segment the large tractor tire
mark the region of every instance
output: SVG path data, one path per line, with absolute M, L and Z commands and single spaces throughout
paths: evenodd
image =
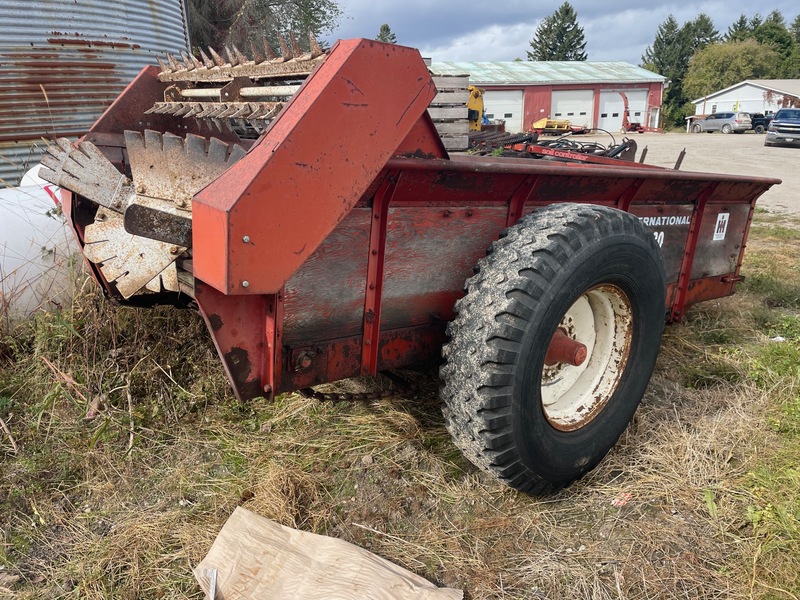
M 659 249 L 652 233 L 634 215 L 601 206 L 558 204 L 539 209 L 504 232 L 476 267 L 476 275 L 466 282 L 466 295 L 456 305 L 457 316 L 448 328 L 449 341 L 444 347 L 442 398 L 448 430 L 468 459 L 512 487 L 530 494 L 545 494 L 563 488 L 595 467 L 615 444 L 633 416 L 646 390 L 660 347 L 665 320 L 665 275 Z

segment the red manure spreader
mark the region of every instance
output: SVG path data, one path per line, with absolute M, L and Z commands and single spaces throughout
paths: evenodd
M 564 487 L 597 465 L 628 425 L 649 383 L 665 323 L 678 320 L 688 305 L 734 293 L 756 199 L 779 180 L 678 171 L 621 160 L 574 160 L 568 154 L 537 159 L 447 154 L 426 108 L 437 92 L 418 50 L 356 38 L 338 42 L 326 54 L 313 42 L 308 53 L 286 46 L 280 57 L 267 48 L 250 59 L 233 47 L 227 53 L 168 59 L 158 67 L 146 67 L 76 145 L 61 138 L 43 161 L 41 176 L 67 189 L 62 204 L 95 278 L 110 298 L 134 305 L 172 304 L 200 310 L 238 398 L 267 397 L 341 379 L 443 359 L 441 393 L 447 427 L 465 456 L 512 487 L 530 493 L 545 493 Z

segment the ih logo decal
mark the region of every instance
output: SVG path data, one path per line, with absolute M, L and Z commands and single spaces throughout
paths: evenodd
M 713 237 L 713 241 L 720 241 L 725 239 L 727 231 L 730 213 L 720 213 L 717 218 L 716 224 Z

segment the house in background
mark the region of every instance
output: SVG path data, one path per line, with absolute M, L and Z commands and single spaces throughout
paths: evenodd
M 754 113 L 770 114 L 785 106 L 800 105 L 800 79 L 783 79 L 779 80 L 746 80 L 737 84 L 692 101 L 695 106 L 695 116 L 712 114 L 717 112 L 740 111 Z
M 625 102 L 620 92 L 624 93 L 629 103 L 630 120 L 651 127 L 658 127 L 664 86 L 666 78 L 645 69 L 623 62 L 553 61 L 514 61 L 510 62 L 433 62 L 430 67 L 433 73 L 441 75 L 469 74 L 469 84 L 483 88 L 485 111 L 488 118 L 505 120 L 507 132 L 527 131 L 532 123 L 544 118 L 569 120 L 573 125 L 618 132 L 621 128 Z

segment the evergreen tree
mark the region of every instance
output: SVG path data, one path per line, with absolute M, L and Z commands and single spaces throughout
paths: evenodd
M 795 39 L 796 43 L 800 46 L 800 14 L 798 14 L 790 27 L 790 31 Z
M 694 20 L 686 22 L 683 26 L 679 26 L 674 16 L 670 15 L 659 27 L 652 47 L 648 46 L 642 58 L 644 67 L 666 76 L 670 83 L 664 94 L 663 113 L 666 119 L 676 125 L 681 124 L 685 115 L 688 100 L 683 87 L 683 80 L 689 67 L 689 61 L 696 52 L 711 45 L 719 39 L 719 34 L 708 15 L 700 14 Z
M 763 24 L 772 23 L 777 25 L 785 29 L 786 25 L 785 19 L 780 11 L 776 9 L 772 11 L 764 21 Z
M 642 57 L 643 65 L 671 80 L 675 79 L 680 73 L 679 66 L 682 60 L 683 52 L 682 46 L 683 41 L 679 24 L 671 13 L 666 20 L 659 25 L 653 45 L 646 48 Z
M 696 51 L 720 40 L 720 34 L 716 29 L 711 19 L 707 14 L 701 12 L 694 20 L 687 22 L 684 26 L 684 35 L 691 47 L 688 51 L 691 57 Z
M 380 42 L 396 44 L 397 40 L 396 36 L 391 30 L 388 24 L 381 24 L 379 32 L 375 39 Z
M 729 27 L 724 37 L 725 42 L 736 41 L 742 41 L 746 38 L 751 37 L 752 31 L 750 24 L 745 14 L 741 14 L 739 18 Z
M 545 18 L 538 27 L 530 44 L 532 50 L 527 52 L 528 60 L 535 61 L 587 61 L 586 46 L 583 28 L 578 25 L 576 12 L 568 2 L 564 2 L 553 14 Z

